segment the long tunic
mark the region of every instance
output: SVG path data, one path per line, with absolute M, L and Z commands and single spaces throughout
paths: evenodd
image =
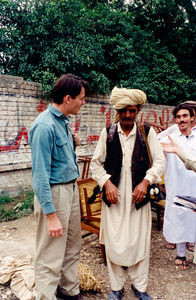
M 103 202 L 102 206 L 102 210 L 100 234 L 100 242 L 105 244 L 107 254 L 112 262 L 118 265 L 131 266 L 142 260 L 149 254 L 150 248 L 151 224 L 151 207 L 149 203 L 137 211 L 135 205 L 132 201 L 132 187 L 131 162 L 136 136 L 136 124 L 128 136 L 125 135 L 118 122 L 118 132 L 122 149 L 123 159 L 119 186 L 118 189 L 120 193 L 119 200 L 119 204 L 108 207 Z M 155 131 L 151 128 L 148 135 L 148 140 L 153 160 L 153 166 L 147 172 L 145 178 L 149 180 L 150 183 L 159 182 L 161 181 L 161 176 L 164 169 L 164 157 L 163 152 L 157 138 Z M 101 188 L 110 176 L 105 170 L 103 166 L 106 156 L 106 145 L 107 133 L 106 129 L 103 129 L 100 136 L 91 164 L 92 175 Z
M 194 171 L 188 170 L 185 168 L 184 164 L 176 154 L 168 153 L 166 155 L 165 188 L 166 186 L 166 205 L 164 219 L 163 229 L 163 233 L 167 241 L 172 243 L 195 242 L 196 240 L 196 216 L 194 212 L 186 208 L 178 207 L 172 203 L 175 196 L 196 196 L 196 174 Z M 171 138 L 184 150 L 190 155 L 196 156 L 196 130 L 192 130 L 191 134 L 188 138 L 184 135 L 177 129 L 172 135 L 171 133 Z M 162 140 L 163 142 L 167 141 L 166 139 Z

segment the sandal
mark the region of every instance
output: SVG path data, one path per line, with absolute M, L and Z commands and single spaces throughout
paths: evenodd
M 182 257 L 176 256 L 175 260 L 175 264 L 179 269 L 183 270 L 187 270 L 187 263 L 185 255 L 184 257 Z M 180 262 L 177 262 L 178 261 Z
M 166 248 L 170 250 L 174 250 L 176 248 L 176 244 L 172 243 L 167 242 L 169 243 L 166 244 Z
M 191 251 L 189 252 L 194 252 L 194 250 L 195 244 L 193 243 L 188 243 L 190 242 L 186 243 L 186 246 L 187 250 Z

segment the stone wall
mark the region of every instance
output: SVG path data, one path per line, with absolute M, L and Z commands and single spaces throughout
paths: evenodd
M 31 157 L 30 148 L 28 142 L 28 132 L 33 121 L 48 105 L 47 101 L 43 100 L 41 97 L 40 85 L 37 83 L 24 81 L 22 77 L 0 75 L 0 179 L 0 192 L 7 192 L 15 194 L 26 188 L 31 188 Z M 71 116 L 71 127 L 73 131 L 77 132 L 80 138 L 81 145 L 77 149 L 77 155 L 92 155 L 101 131 L 103 127 L 111 122 L 114 116 L 114 112 L 108 103 L 109 97 L 104 96 L 91 96 L 86 99 L 86 105 L 82 107 L 80 113 L 76 116 Z M 172 122 L 172 107 L 160 106 L 152 104 L 145 104 L 139 117 L 143 117 L 144 120 L 154 122 L 160 124 L 159 117 L 164 124 Z

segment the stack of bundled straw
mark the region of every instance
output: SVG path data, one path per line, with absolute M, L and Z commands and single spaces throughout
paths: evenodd
M 86 264 L 82 262 L 80 262 L 79 265 L 79 271 L 78 271 L 80 283 L 80 287 L 81 291 L 87 291 L 102 292 L 102 281 L 98 280 L 94 274 L 91 268 Z

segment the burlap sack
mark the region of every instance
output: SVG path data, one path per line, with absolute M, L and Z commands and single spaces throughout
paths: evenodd
M 1 259 L 0 270 L 0 283 L 2 284 L 6 284 L 11 281 L 10 286 L 11 290 L 14 295 L 21 300 L 34 300 L 36 295 L 34 279 L 34 271 L 33 258 L 30 256 L 26 256 L 26 257 L 18 259 L 11 257 L 5 257 Z

